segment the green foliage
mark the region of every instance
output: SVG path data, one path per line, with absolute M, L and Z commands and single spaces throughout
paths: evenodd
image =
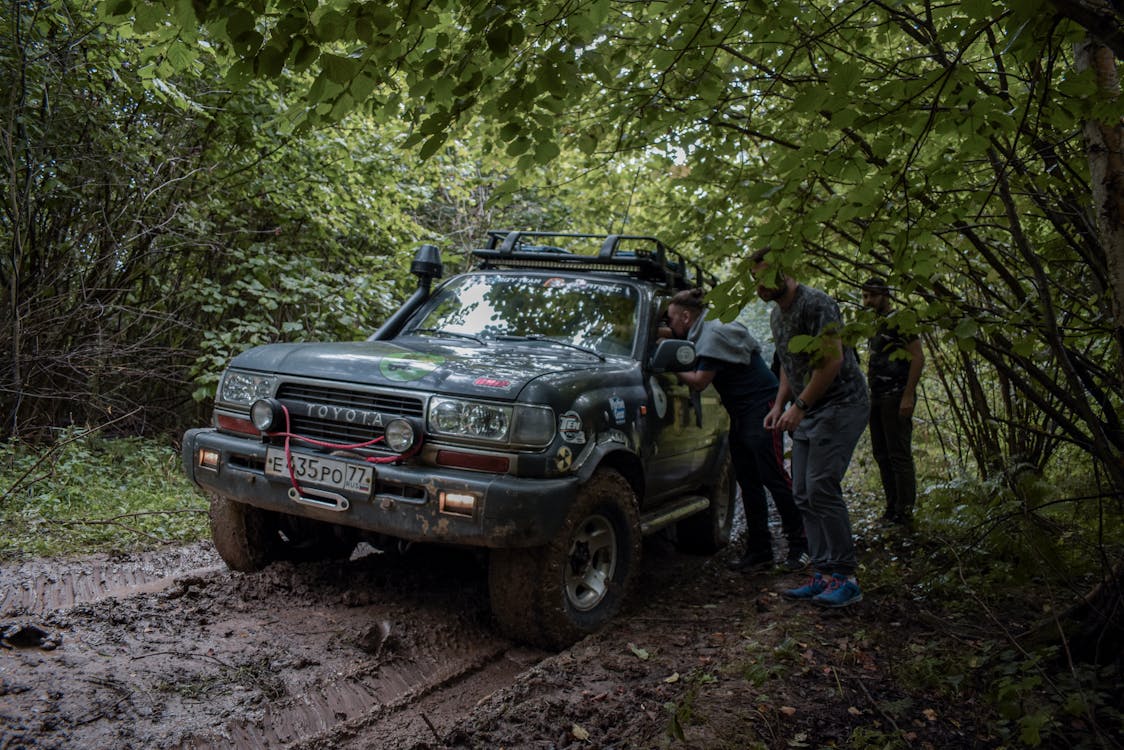
M 424 231 L 412 218 L 422 198 L 419 172 L 393 145 L 406 135 L 389 125 L 376 133 L 366 117 L 295 137 L 293 123 L 281 115 L 292 90 L 303 90 L 311 79 L 298 72 L 267 84 L 247 79 L 235 93 L 226 86 L 212 47 L 191 43 L 162 22 L 163 9 L 151 4 L 117 3 L 112 8 L 137 14 L 135 25 L 110 27 L 98 22 L 89 8 L 59 1 L 36 10 L 21 4 L 4 22 L 7 33 L 0 35 L 0 76 L 13 96 L 4 98 L 2 122 L 20 124 L 5 137 L 11 147 L 0 154 L 8 199 L 0 210 L 0 243 L 12 249 L 0 266 L 0 348 L 11 354 L 0 361 L 2 434 L 31 434 L 47 425 L 102 422 L 126 413 L 134 415 L 133 426 L 178 428 L 192 411 L 187 394 L 206 397 L 226 356 L 249 343 L 304 338 L 356 338 L 368 334 L 411 290 L 403 287 L 414 240 Z M 232 8 L 222 22 L 245 35 L 251 17 Z
M 81 554 L 149 548 L 156 544 L 193 542 L 209 536 L 205 502 L 184 478 L 179 453 L 165 445 L 136 438 L 103 438 L 94 432 L 75 429 L 60 431 L 52 445 L 38 449 L 14 440 L 0 443 L 0 522 L 6 531 L 0 540 L 0 559 Z

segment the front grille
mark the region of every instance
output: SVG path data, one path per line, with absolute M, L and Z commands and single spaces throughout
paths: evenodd
M 415 396 L 357 391 L 296 383 L 282 383 L 276 396 L 290 411 L 290 431 L 296 435 L 339 444 L 354 444 L 368 441 L 383 434 L 385 424 L 395 417 L 410 417 L 421 418 L 424 414 L 424 400 Z

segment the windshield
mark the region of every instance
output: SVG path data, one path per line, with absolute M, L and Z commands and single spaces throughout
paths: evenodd
M 456 279 L 438 291 L 405 333 L 476 337 L 487 340 L 503 337 L 527 337 L 550 340 L 593 350 L 603 354 L 631 355 L 640 293 L 634 287 L 606 281 L 550 276 L 510 276 L 498 274 L 482 274 Z

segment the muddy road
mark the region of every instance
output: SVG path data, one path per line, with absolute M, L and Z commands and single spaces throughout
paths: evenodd
M 88 559 L 78 562 L 41 561 L 3 569 L 0 580 L 0 722 L 3 747 L 166 748 L 339 746 L 347 737 L 363 735 L 388 748 L 411 747 L 434 740 L 480 700 L 547 655 L 500 638 L 490 626 L 483 568 L 469 553 L 420 549 L 402 557 L 369 552 L 344 563 L 278 564 L 252 576 L 229 573 L 208 544 L 133 557 Z
M 735 549 L 713 558 L 687 557 L 658 537 L 646 540 L 637 588 L 620 615 L 604 630 L 557 654 L 534 650 L 502 638 L 491 624 L 483 559 L 473 553 L 416 547 L 403 556 L 362 552 L 346 562 L 276 564 L 254 575 L 229 572 L 208 543 L 132 556 L 30 562 L 0 567 L 0 750 L 20 748 L 272 748 L 356 750 L 667 748 L 694 750 L 843 746 L 855 733 L 922 748 L 994 747 L 975 719 L 980 705 L 944 703 L 930 690 L 912 694 L 894 678 L 905 656 L 932 642 L 934 617 L 895 592 L 868 586 L 864 602 L 844 612 L 824 612 L 781 599 L 776 592 L 800 579 L 772 572 L 732 573 L 724 565 Z M 866 536 L 867 556 L 909 553 L 889 540 Z

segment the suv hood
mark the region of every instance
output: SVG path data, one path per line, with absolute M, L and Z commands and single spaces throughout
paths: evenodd
M 291 376 L 368 385 L 434 391 L 451 394 L 514 399 L 525 385 L 539 376 L 556 373 L 620 368 L 580 351 L 544 343 L 525 345 L 491 341 L 484 345 L 451 343 L 417 339 L 406 344 L 383 341 L 287 344 L 272 344 L 254 348 L 234 357 L 230 367 Z

